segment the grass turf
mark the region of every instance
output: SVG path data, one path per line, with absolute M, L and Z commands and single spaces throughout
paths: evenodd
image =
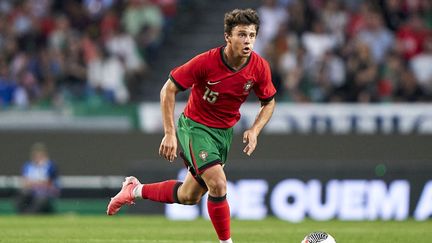
M 0 242 L 115 242 L 149 242 L 170 243 L 183 242 L 187 243 L 194 242 L 208 243 L 213 242 L 218 242 L 210 222 L 203 219 L 191 221 L 170 221 L 161 216 L 129 216 L 121 215 L 112 217 L 102 216 L 58 215 L 56 216 L 0 216 Z M 302 239 L 307 233 L 318 230 L 329 232 L 335 237 L 338 243 L 399 243 L 422 242 L 426 239 L 432 239 L 432 221 L 417 222 L 412 220 L 400 222 L 390 221 L 356 222 L 331 221 L 321 222 L 307 220 L 300 223 L 291 223 L 272 218 L 260 221 L 246 221 L 232 220 L 232 239 L 237 243 L 243 242 L 251 243 L 258 242 L 262 243 L 273 242 L 280 243 L 284 242 L 295 243 L 300 243 Z

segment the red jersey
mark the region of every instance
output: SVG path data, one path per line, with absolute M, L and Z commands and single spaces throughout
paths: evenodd
M 422 52 L 424 43 L 430 33 L 426 30 L 424 30 L 416 31 L 409 27 L 410 26 L 405 26 L 400 28 L 396 34 L 397 39 L 403 44 L 403 51 L 404 57 L 408 60 Z
M 233 127 L 240 118 L 240 107 L 245 101 L 252 89 L 259 99 L 264 102 L 269 101 L 274 97 L 276 91 L 272 82 L 270 68 L 268 63 L 264 59 L 254 52 L 252 52 L 245 65 L 237 71 L 228 66 L 224 59 L 223 53 L 224 47 L 218 47 L 198 55 L 183 65 L 173 69 L 170 74 L 170 78 L 181 90 L 185 90 L 191 87 L 191 93 L 187 104 L 184 111 L 185 116 L 195 121 L 210 127 L 219 128 L 228 128 Z

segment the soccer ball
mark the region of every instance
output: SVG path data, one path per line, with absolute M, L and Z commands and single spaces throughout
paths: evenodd
M 325 232 L 321 232 L 320 231 L 316 232 L 313 232 L 309 234 L 305 237 L 301 243 L 336 243 L 335 239 L 329 234 Z

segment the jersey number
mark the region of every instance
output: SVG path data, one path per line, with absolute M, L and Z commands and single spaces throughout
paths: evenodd
M 206 90 L 204 94 L 203 99 L 207 101 L 212 104 L 215 103 L 219 94 L 219 92 L 216 92 L 212 91 L 207 87 L 206 86 Z

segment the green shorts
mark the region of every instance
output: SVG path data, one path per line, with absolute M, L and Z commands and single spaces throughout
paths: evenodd
M 191 172 L 194 176 L 198 177 L 208 168 L 216 164 L 224 165 L 227 159 L 227 155 L 231 145 L 233 134 L 233 128 L 223 129 L 207 127 L 188 118 L 182 114 L 178 121 L 177 135 L 182 151 L 181 155 L 185 161 Z

